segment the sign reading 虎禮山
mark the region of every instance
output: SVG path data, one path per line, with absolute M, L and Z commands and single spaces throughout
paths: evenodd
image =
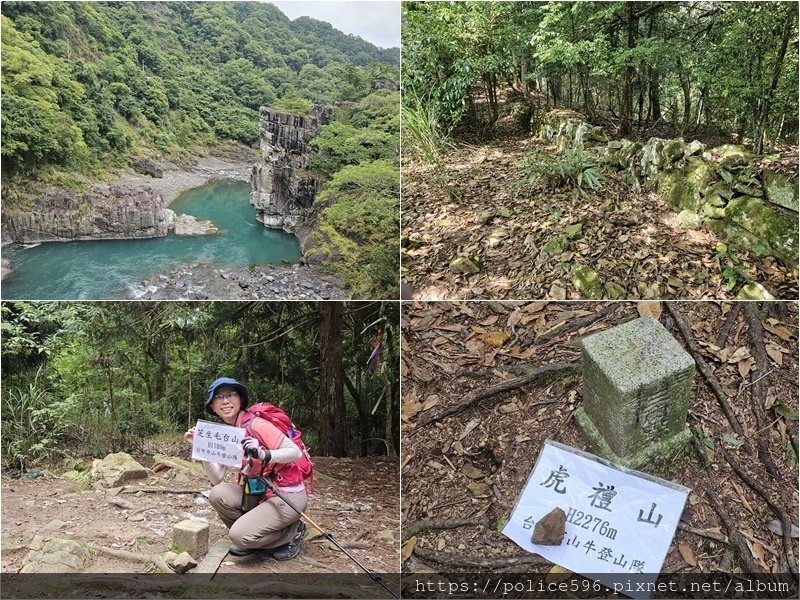
M 619 467 L 585 452 L 547 440 L 508 522 L 501 532 L 521 547 L 567 569 L 590 577 L 611 588 L 631 577 L 637 581 L 656 580 L 682 513 L 690 489 L 645 474 Z M 560 507 L 566 514 L 565 535 L 560 545 L 535 545 L 531 540 L 535 523 L 556 507 Z M 635 597 L 649 597 L 649 594 L 630 594 Z
M 217 463 L 233 467 L 240 467 L 243 457 L 242 440 L 245 436 L 245 429 L 201 420 L 198 420 L 194 432 L 191 458 L 199 460 Z

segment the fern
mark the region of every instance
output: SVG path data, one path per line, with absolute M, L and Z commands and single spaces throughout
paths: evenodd
M 520 186 L 530 188 L 534 188 L 540 185 L 556 187 L 567 186 L 582 189 L 586 186 L 592 189 L 600 188 L 602 181 L 602 176 L 593 159 L 580 148 L 567 149 L 562 159 L 556 159 L 539 149 L 530 152 L 521 161 L 522 168 Z

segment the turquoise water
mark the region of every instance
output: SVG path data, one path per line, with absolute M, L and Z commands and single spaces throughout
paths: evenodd
M 256 211 L 249 203 L 250 185 L 242 182 L 216 182 L 183 193 L 169 206 L 178 214 L 184 213 L 212 220 L 219 228 L 219 233 L 213 236 L 175 236 L 171 233 L 165 238 L 44 243 L 27 249 L 17 246 L 4 249 L 2 257 L 10 259 L 14 272 L 2 281 L 1 299 L 118 299 L 131 297 L 130 290 L 143 280 L 188 263 L 212 263 L 224 268 L 245 268 L 251 265 L 300 261 L 301 254 L 295 237 L 276 230 L 268 230 L 255 221 Z

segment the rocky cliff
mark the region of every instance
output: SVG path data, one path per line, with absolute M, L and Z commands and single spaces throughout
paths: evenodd
M 109 239 L 129 239 L 159 237 L 166 236 L 170 224 L 163 197 L 160 193 L 144 186 L 95 185 L 85 192 L 58 188 L 48 188 L 35 207 L 21 210 L 11 208 L 2 212 L 2 230 L 3 242 L 33 243 L 37 242 Z
M 311 115 L 302 115 L 261 106 L 260 123 L 262 159 L 253 166 L 251 181 L 252 189 L 250 202 L 258 211 L 257 219 L 266 227 L 284 230 L 294 234 L 303 209 L 311 206 L 320 182 L 308 168 L 311 157 L 311 142 L 319 133 L 322 126 L 331 116 L 332 106 L 316 105 Z

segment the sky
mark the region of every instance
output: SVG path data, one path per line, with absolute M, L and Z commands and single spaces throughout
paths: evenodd
M 270 1 L 292 20 L 300 16 L 307 16 L 329 23 L 335 28 L 346 33 L 355 35 L 382 48 L 400 47 L 400 1 L 359 0 L 351 1 L 336 0 L 318 1 L 302 0 Z

